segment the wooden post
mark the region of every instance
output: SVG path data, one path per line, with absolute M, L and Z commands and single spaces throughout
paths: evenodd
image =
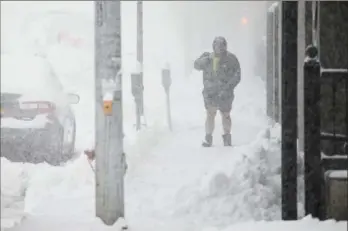
M 281 45 L 282 55 L 281 65 L 282 97 L 282 112 L 281 119 L 282 131 L 281 135 L 282 139 L 282 145 L 281 149 L 282 155 L 281 161 L 282 171 L 282 220 L 297 220 L 297 25 L 298 1 L 283 1 L 281 4 L 281 32 L 282 41 Z
M 123 150 L 123 129 L 122 106 L 122 89 L 121 66 L 121 1 L 95 1 L 95 39 L 96 43 L 95 52 L 95 63 L 96 67 L 95 74 L 96 98 L 96 143 L 95 147 L 96 163 L 96 216 L 100 218 L 107 225 L 113 225 L 120 217 L 124 217 L 124 186 L 125 158 Z
M 304 140 L 305 176 L 305 211 L 306 215 L 310 214 L 314 217 L 318 218 L 320 214 L 320 206 L 322 198 L 322 186 L 323 182 L 321 168 L 320 133 L 320 88 L 320 63 L 318 59 L 318 52 L 317 47 L 311 46 L 306 49 L 306 58 L 304 64 L 304 103 L 305 101 L 304 110 L 304 132 L 305 130 Z

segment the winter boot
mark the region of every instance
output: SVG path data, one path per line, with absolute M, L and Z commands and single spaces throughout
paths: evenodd
M 211 147 L 212 146 L 213 136 L 211 135 L 206 135 L 205 138 L 205 140 L 202 144 L 203 147 Z
M 226 134 L 222 136 L 223 138 L 224 147 L 225 146 L 232 146 L 231 139 L 231 134 Z

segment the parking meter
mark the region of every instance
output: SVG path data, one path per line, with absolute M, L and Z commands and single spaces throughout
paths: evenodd
M 142 73 L 132 73 L 131 76 L 131 88 L 132 94 L 135 99 L 138 99 L 142 97 L 144 87 L 143 86 L 143 82 Z

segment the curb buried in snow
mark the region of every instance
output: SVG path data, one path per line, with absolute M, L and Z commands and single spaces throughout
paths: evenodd
M 26 193 L 28 176 L 24 164 L 18 163 L 12 163 L 5 158 L 1 157 L 1 231 L 8 229 L 21 223 L 26 216 L 25 209 L 25 195 Z
M 40 196 L 35 193 L 34 194 L 40 197 L 34 198 L 37 202 L 29 202 L 34 206 L 39 204 L 40 199 L 46 193 L 41 191 L 42 190 L 50 191 L 50 188 L 55 187 L 52 183 L 52 174 L 57 174 L 61 176 L 57 178 L 66 178 L 65 174 L 61 174 L 61 171 L 65 171 L 66 168 L 72 168 L 70 172 L 74 172 L 74 165 L 81 163 L 81 158 L 86 158 L 82 154 L 79 158 L 71 161 L 62 166 L 53 167 L 46 164 L 41 164 L 35 165 L 31 164 L 13 163 L 4 158 L 1 158 L 1 169 L 2 173 L 7 172 L 7 174 L 2 174 L 3 177 L 1 187 L 1 202 L 2 206 L 1 211 L 1 231 L 8 229 L 21 224 L 28 214 L 24 212 L 27 211 L 26 204 L 26 194 L 31 195 L 30 191 L 36 191 L 31 184 L 31 181 L 45 185 L 36 185 L 40 187 Z M 136 168 L 138 162 L 145 158 L 147 153 L 163 139 L 158 139 L 158 137 L 165 138 L 169 132 L 165 129 L 155 125 L 153 128 L 147 128 L 142 130 L 136 134 L 136 137 L 132 144 L 126 144 L 125 150 L 130 157 L 126 159 L 130 162 L 131 169 Z M 88 169 L 84 171 L 90 171 L 87 161 L 83 162 Z M 46 176 L 42 171 L 49 173 Z M 60 181 L 64 181 L 64 179 L 55 179 Z M 39 177 L 41 179 L 33 179 Z

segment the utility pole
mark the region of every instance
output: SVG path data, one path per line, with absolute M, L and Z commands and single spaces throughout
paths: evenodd
M 95 103 L 96 111 L 96 132 L 95 136 L 96 142 L 95 148 L 96 162 L 96 216 L 100 218 L 106 225 L 113 225 L 120 217 L 124 217 L 124 188 L 125 156 L 123 150 L 123 129 L 122 106 L 122 87 L 121 64 L 121 1 L 95 1 L 95 40 L 96 44 L 95 53 L 95 63 L 96 67 L 95 76 L 96 96 Z
M 141 129 L 141 117 L 144 116 L 144 104 L 143 93 L 144 89 L 143 80 L 143 2 L 141 1 L 137 1 L 137 57 L 136 70 L 137 68 L 135 75 L 132 76 L 132 80 L 134 79 L 134 81 L 132 81 L 132 88 L 136 88 L 136 95 L 133 94 L 135 98 L 136 108 L 136 129 L 139 130 Z

